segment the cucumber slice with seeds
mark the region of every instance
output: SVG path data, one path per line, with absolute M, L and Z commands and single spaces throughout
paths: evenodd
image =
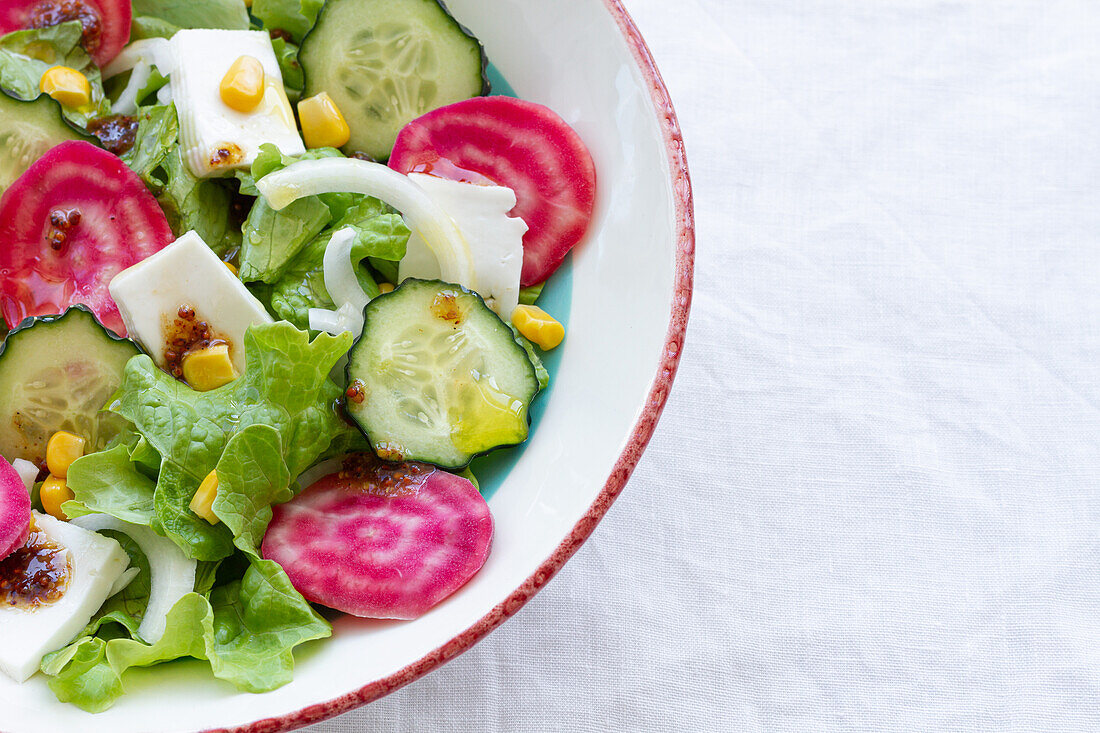
M 301 45 L 299 57 L 305 76 L 304 98 L 326 91 L 340 108 L 351 130 L 351 138 L 343 149 L 348 154 L 361 152 L 383 162 L 388 157 L 400 128 L 418 116 L 443 106 L 488 93 L 487 61 L 480 43 L 461 26 L 437 0 L 328 0 L 316 24 Z
M 46 443 L 55 431 L 66 430 L 86 439 L 89 452 L 104 447 L 125 421 L 114 413 L 100 412 L 120 385 L 125 363 L 140 351 L 133 341 L 122 339 L 103 328 L 90 310 L 83 306 L 72 306 L 63 315 L 28 318 L 11 331 L 0 346 L 0 454 L 11 460 L 22 458 L 40 466 L 44 464 Z
M 391 293 L 379 296 L 366 305 L 364 333 L 350 351 L 347 372 L 349 387 L 347 409 L 381 458 L 392 461 L 411 460 L 432 463 L 447 469 L 462 469 L 478 454 L 526 440 L 529 428 L 529 408 L 540 387 L 534 369 L 522 347 L 515 340 L 511 331 L 476 293 L 444 282 L 409 279 Z
M 93 140 L 89 136 L 83 135 L 65 121 L 58 103 L 44 94 L 31 101 L 22 101 L 0 90 L 0 195 L 21 175 L 48 150 L 60 143 L 69 140 Z

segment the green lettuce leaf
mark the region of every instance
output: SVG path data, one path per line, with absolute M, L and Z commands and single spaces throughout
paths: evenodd
M 469 466 L 457 474 L 471 482 L 478 491 L 480 491 L 480 482 Z
M 297 102 L 304 88 L 304 73 L 298 59 L 299 47 L 283 38 L 272 38 L 272 46 L 281 71 L 284 87 L 289 100 L 292 104 Z
M 97 713 L 109 709 L 123 692 L 120 673 L 106 659 L 108 641 L 93 636 L 84 636 L 63 649 L 47 654 L 42 661 L 41 670 L 52 677 L 48 683 L 58 700 L 62 702 L 70 702 L 88 712 Z
M 253 296 L 257 298 L 269 313 L 273 312 L 271 306 L 271 297 L 273 286 L 262 282 L 245 283 L 247 289 L 251 292 Z
M 396 262 L 404 257 L 408 240 L 411 233 L 399 214 L 380 214 L 368 220 L 350 222 L 345 226 L 350 226 L 357 232 L 351 251 L 351 258 L 356 267 L 356 273 L 361 286 L 370 298 L 376 297 L 380 293 L 374 279 L 363 264 L 364 260 L 383 260 Z
M 332 220 L 328 207 L 317 197 L 309 196 L 295 201 L 280 211 L 271 208 L 263 198 L 256 200 L 245 223 L 240 254 L 240 278 L 246 282 L 259 281 L 270 283 L 277 279 L 290 260 Z
M 141 177 L 154 192 L 164 187 L 166 183 L 162 175 L 156 175 L 172 148 L 178 144 L 179 126 L 174 105 L 144 107 L 136 116 L 139 124 L 134 143 L 130 150 L 121 156 L 122 160 Z
M 161 74 L 160 70 L 154 67 L 151 71 L 149 78 L 143 86 L 139 90 L 137 96 L 137 102 L 139 105 L 152 104 L 156 101 L 150 101 L 151 96 L 168 84 L 168 78 Z
M 271 505 L 285 502 L 293 498 L 294 492 L 291 488 L 292 477 L 284 458 L 285 453 L 280 432 L 269 425 L 256 424 L 248 427 L 233 436 L 228 442 L 216 468 L 219 484 L 217 495 L 213 504 L 213 512 L 232 530 L 238 548 L 254 553 L 259 546 L 272 516 Z
M 250 327 L 245 336 L 246 370 L 240 378 L 222 388 L 208 392 L 195 392 L 156 367 L 148 356 L 136 356 L 128 362 L 118 394 L 119 410 L 163 458 L 154 495 L 154 529 L 172 538 L 191 558 L 216 561 L 233 551 L 233 533 L 227 523 L 212 526 L 189 510 L 188 505 L 203 478 L 218 466 L 231 440 L 251 426 L 268 426 L 279 434 L 278 456 L 285 465 L 264 466 L 265 475 L 282 475 L 283 470 L 293 479 L 319 457 L 344 424 L 332 408 L 341 391 L 328 377 L 329 371 L 350 346 L 352 336 L 319 336 L 310 343 L 308 334 L 285 322 Z M 261 454 L 253 441 L 264 437 L 263 431 L 252 431 L 255 436 L 236 445 L 223 468 L 230 469 L 230 460 L 248 461 Z M 284 496 L 281 489 L 275 488 L 270 495 Z
M 277 317 L 290 322 L 302 329 L 308 329 L 308 309 L 313 308 L 321 308 L 332 309 L 334 305 L 328 294 L 324 284 L 322 263 L 324 252 L 331 234 L 327 234 L 315 239 L 304 248 L 290 264 L 280 278 L 271 286 L 270 309 Z
M 201 595 L 208 596 L 216 583 L 219 570 L 223 564 L 223 561 L 197 561 L 196 574 L 194 591 Z
M 151 591 L 151 573 L 148 558 L 138 545 L 126 534 L 118 531 L 104 530 L 99 533 L 110 537 L 119 542 L 130 558 L 130 567 L 140 569 L 136 577 L 121 591 L 109 598 L 94 616 L 80 636 L 96 636 L 105 625 L 112 623 L 120 624 L 131 637 L 136 635 L 148 605 Z
M 0 37 L 0 85 L 11 94 L 23 100 L 33 100 L 41 94 L 40 83 L 43 73 L 53 66 L 62 65 L 79 71 L 88 79 L 92 92 L 92 101 L 89 105 L 76 109 L 61 107 L 62 112 L 69 121 L 81 127 L 86 127 L 89 120 L 110 113 L 110 103 L 104 92 L 99 69 L 81 45 L 82 27 L 79 21 L 70 21 L 45 28 L 16 31 Z
M 349 202 L 350 194 L 326 194 L 299 199 L 282 210 L 274 211 L 262 197 L 254 202 L 244 226 L 239 262 L 240 278 L 246 282 L 260 281 L 273 284 L 295 256 L 335 218 L 341 216 Z M 242 194 L 258 195 L 254 182 L 299 160 L 308 160 L 341 156 L 340 152 L 331 148 L 320 148 L 296 157 L 282 155 L 274 145 L 265 144 L 247 174 L 239 174 Z
M 335 231 L 349 226 L 357 230 L 357 235 L 352 247 L 352 259 L 359 261 L 371 257 L 397 262 L 405 256 L 407 242 L 411 233 L 399 214 L 393 213 L 391 209 L 378 199 L 368 197 L 358 202 L 347 210 L 345 215 L 331 228 Z
M 344 157 L 342 152 L 336 148 L 326 147 L 311 149 L 298 156 L 286 156 L 273 144 L 267 143 L 260 146 L 256 159 L 247 171 L 236 171 L 235 175 L 240 182 L 240 193 L 258 198 L 260 194 L 255 184 L 257 180 L 271 173 L 286 167 L 297 161 L 321 159 L 335 157 Z M 333 220 L 340 219 L 351 205 L 364 197 L 358 194 L 335 192 L 323 194 L 318 197 L 329 207 Z
M 144 16 L 158 19 L 177 28 L 201 28 L 239 30 L 247 30 L 250 26 L 248 11 L 243 0 L 133 0 L 132 9 L 134 16 Z
M 214 251 L 220 255 L 240 244 L 240 233 L 232 224 L 230 212 L 231 195 L 227 188 L 214 180 L 196 178 L 185 164 L 179 141 L 179 124 L 174 104 L 143 108 L 137 115 L 139 125 L 134 147 L 121 158 L 140 176 L 156 197 L 174 233 L 178 236 L 194 229 Z
M 544 390 L 548 387 L 550 380 L 549 372 L 545 367 L 533 343 L 521 334 L 512 324 L 508 324 L 512 330 L 516 341 L 525 351 L 535 370 L 540 390 Z
M 395 261 L 389 261 L 376 258 L 370 258 L 368 262 L 372 270 L 376 272 L 381 277 L 383 281 L 391 283 L 395 285 L 400 282 L 399 273 L 399 262 Z
M 214 589 L 210 598 L 213 614 L 213 631 L 208 648 L 209 659 L 215 676 L 231 682 L 240 689 L 252 692 L 263 692 L 278 688 L 291 680 L 294 663 L 292 650 L 301 643 L 330 636 L 332 627 L 321 618 L 293 587 L 282 568 L 273 561 L 255 559 L 242 579 Z
M 519 291 L 519 304 L 534 305 L 540 296 L 545 286 L 545 282 L 523 288 Z
M 135 100 L 138 107 L 157 105 L 156 94 L 161 88 L 167 85 L 168 80 L 155 66 L 150 72 L 148 80 L 138 90 Z M 128 85 L 130 78 L 129 72 L 119 74 L 104 82 L 104 88 L 107 95 L 112 101 L 117 101 Z
M 136 468 L 141 472 L 150 477 L 155 479 L 159 471 L 159 467 L 161 462 L 161 457 L 157 451 L 141 436 L 130 450 L 130 457 Z
M 320 148 L 312 149 L 299 156 L 290 156 L 282 154 L 275 144 L 267 143 L 260 146 L 257 156 L 249 170 L 235 172 L 236 177 L 241 181 L 241 193 L 252 196 L 260 196 L 259 190 L 255 187 L 255 181 L 270 173 L 281 169 L 299 160 L 312 160 L 333 157 L 344 157 L 338 149 L 332 148 Z
M 154 16 L 136 16 L 132 18 L 130 41 L 141 40 L 151 38 L 163 38 L 170 39 L 181 27 Z
M 71 517 L 94 513 L 105 513 L 131 523 L 148 526 L 153 522 L 155 482 L 139 471 L 132 460 L 130 450 L 124 445 L 117 445 L 110 449 L 81 457 L 70 466 L 67 477 L 67 483 L 76 500 L 64 504 L 65 513 Z
M 189 504 L 202 481 L 184 466 L 216 465 L 217 455 L 216 439 L 208 424 L 203 424 L 186 440 L 193 440 L 194 451 L 175 458 L 166 457 L 163 461 L 154 497 L 155 517 L 152 526 L 154 530 L 171 538 L 190 556 L 198 560 L 218 560 L 233 553 L 233 536 L 225 524 L 212 525 L 189 510 Z M 188 409 L 172 410 L 171 424 L 180 425 L 178 420 L 189 416 Z M 214 445 L 204 444 L 203 439 L 214 441 Z
M 345 423 L 335 435 L 326 451 L 319 457 L 318 462 L 331 458 L 341 457 L 349 453 L 362 452 L 373 452 L 373 448 L 359 429 Z
M 339 220 L 306 246 L 290 264 L 280 279 L 274 283 L 271 298 L 271 308 L 280 317 L 302 328 L 308 328 L 308 309 L 313 308 L 334 308 L 333 303 L 324 285 L 323 266 L 324 253 L 331 236 L 340 229 L 351 227 L 355 232 L 351 256 L 359 283 L 368 297 L 375 297 L 381 292 L 363 261 L 372 258 L 397 261 L 404 256 L 410 232 L 400 217 L 377 199 L 364 197 L 348 208 Z
M 263 22 L 264 28 L 284 30 L 290 34 L 294 42 L 299 43 L 313 26 L 324 3 L 324 0 L 253 0 L 251 11 L 256 18 Z
M 110 707 L 124 691 L 123 674 L 129 669 L 187 657 L 209 661 L 214 675 L 249 693 L 271 691 L 290 681 L 294 665 L 293 649 L 301 643 L 330 636 L 331 628 L 294 589 L 282 568 L 273 562 L 254 558 L 241 579 L 213 588 L 209 600 L 196 592 L 185 596 L 169 611 L 164 636 L 152 645 L 128 637 L 83 636 L 63 649 L 45 656 L 40 669 L 51 678 L 48 684 L 60 701 L 73 703 L 89 712 L 100 712 Z M 97 624 L 94 631 L 101 635 L 105 624 Z
M 168 613 L 165 633 L 157 643 L 152 645 L 129 638 L 118 638 L 107 641 L 97 637 L 86 636 L 65 648 L 45 656 L 41 670 L 51 677 L 48 684 L 60 701 L 73 703 L 89 712 L 100 712 L 109 708 L 123 692 L 122 675 L 126 670 L 183 657 L 205 659 L 208 646 L 213 636 L 213 618 L 208 601 L 200 595 L 188 594 L 178 601 Z
M 229 190 L 213 180 L 197 178 L 191 173 L 184 160 L 182 148 L 177 144 L 170 151 L 161 168 L 165 183 L 157 198 L 177 236 L 194 229 L 219 256 L 240 245 L 241 233 L 232 223 L 230 206 L 231 196 Z

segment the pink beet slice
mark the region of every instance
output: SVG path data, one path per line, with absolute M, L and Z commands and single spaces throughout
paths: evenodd
M 131 31 L 132 9 L 130 0 L 3 0 L 0 4 L 0 35 L 26 28 L 41 28 L 75 20 L 80 21 L 83 29 L 82 44 L 98 66 L 103 67 L 114 58 L 128 41 Z
M 0 561 L 25 544 L 28 536 L 31 513 L 30 495 L 18 473 L 4 458 L 0 456 Z
M 25 317 L 60 313 L 78 302 L 88 306 L 105 326 L 126 336 L 121 316 L 107 289 L 110 280 L 120 271 L 148 257 L 175 239 L 162 210 L 139 176 L 114 155 L 83 141 L 69 141 L 54 147 L 22 174 L 2 195 L 0 207 L 0 311 L 12 329 Z
M 274 516 L 261 546 L 262 555 L 281 564 L 296 589 L 308 600 L 363 618 L 415 619 L 459 589 L 484 565 L 491 545 L 493 524 L 487 504 L 475 487 L 465 479 L 420 463 L 383 464 L 372 456 L 356 456 L 346 461 L 342 470 L 318 480 L 291 502 L 274 507 Z
M 473 98 L 434 110 L 410 122 L 398 135 L 388 165 L 401 173 L 418 172 L 473 183 L 491 182 L 514 189 L 518 202 L 509 215 L 521 217 L 529 228 L 523 239 L 522 286 L 541 283 L 559 267 L 568 251 L 582 239 L 592 218 L 595 198 L 596 176 L 593 160 L 581 138 L 559 115 L 543 105 L 503 96 Z

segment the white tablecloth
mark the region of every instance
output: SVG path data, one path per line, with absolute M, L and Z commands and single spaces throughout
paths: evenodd
M 683 124 L 696 192 L 698 223 L 697 292 L 682 369 L 657 434 L 626 491 L 588 543 L 543 593 L 488 639 L 451 664 L 381 701 L 313 729 L 317 731 L 1068 731 L 1100 731 L 1100 7 L 1092 0 L 627 0 L 670 85 Z

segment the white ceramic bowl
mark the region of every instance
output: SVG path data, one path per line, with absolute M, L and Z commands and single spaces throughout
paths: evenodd
M 555 382 L 530 443 L 489 501 L 497 529 L 489 562 L 466 587 L 425 616 L 413 622 L 376 622 L 345 618 L 335 621 L 334 638 L 299 648 L 293 683 L 261 696 L 241 693 L 209 676 L 200 662 L 187 662 L 127 673 L 127 694 L 110 710 L 95 716 L 57 702 L 40 675 L 22 687 L 0 678 L 0 728 L 8 733 L 224 730 L 275 731 L 293 728 L 337 714 L 387 694 L 464 651 L 515 612 L 544 585 L 586 539 L 624 485 L 655 426 L 678 364 L 690 300 L 694 242 L 690 188 L 680 135 L 669 99 L 642 39 L 617 0 L 449 0 L 450 10 L 482 40 L 491 59 L 521 97 L 551 106 L 578 130 L 594 154 L 598 177 L 598 204 L 592 232 L 573 254 L 569 328 Z

